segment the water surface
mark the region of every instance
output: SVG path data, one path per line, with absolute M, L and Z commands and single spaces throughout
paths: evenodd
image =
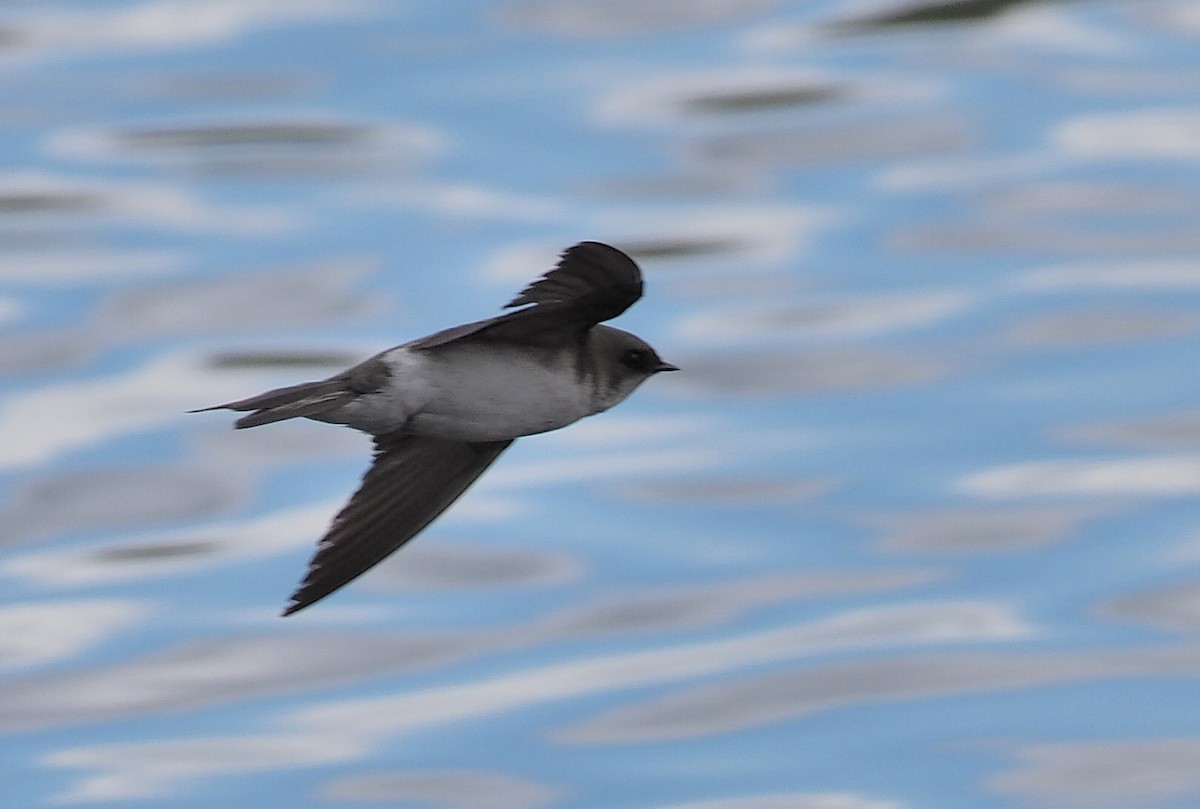
M 518 0 L 424 4 L 308 0 L 8 3 L 0 13 L 0 150 L 0 577 L 0 718 L 5 806 L 317 807 L 402 805 L 456 809 L 931 809 L 943 807 L 1187 807 L 1199 797 L 1200 392 L 1194 371 L 1200 351 L 1200 11 L 1188 0 L 860 2 Z M 402 553 L 318 606 L 286 620 L 277 617 L 313 546 L 367 464 L 368 440 L 323 424 L 293 423 L 234 433 L 225 415 L 184 411 L 331 373 L 380 349 L 455 323 L 488 316 L 578 239 L 605 240 L 631 251 L 647 272 L 647 298 L 620 320 L 684 370 L 651 382 L 614 412 L 515 445 L 469 495 Z

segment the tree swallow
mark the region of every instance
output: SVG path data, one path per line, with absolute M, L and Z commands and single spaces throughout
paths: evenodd
M 522 290 L 505 308 L 523 307 L 496 317 L 451 328 L 384 351 L 328 379 L 276 389 L 245 399 L 200 410 L 251 411 L 234 422 L 241 429 L 299 417 L 349 426 L 374 436 L 374 459 L 358 489 L 333 520 L 283 615 L 295 613 L 342 587 L 404 545 L 447 509 L 516 438 L 557 429 L 617 405 L 652 374 L 679 369 L 661 359 L 652 347 L 633 334 L 600 324 L 622 313 L 643 295 L 642 271 L 628 255 L 603 243 L 584 241 L 564 251 L 556 266 Z

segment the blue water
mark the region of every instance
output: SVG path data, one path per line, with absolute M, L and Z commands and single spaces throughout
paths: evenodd
M 1200 10 L 1189 0 L 958 3 L 542 0 L 411 4 L 322 0 L 145 0 L 5 4 L 0 18 L 0 566 L 0 783 L 5 807 L 415 806 L 454 809 L 936 809 L 954 807 L 1190 807 L 1200 798 L 1200 420 Z M 277 617 L 320 535 L 367 465 L 367 439 L 326 425 L 294 422 L 234 433 L 225 414 L 184 411 L 331 373 L 383 348 L 459 322 L 488 316 L 578 239 L 610 241 L 634 254 L 647 274 L 647 296 L 620 320 L 684 370 L 650 382 L 613 412 L 515 445 L 459 504 L 397 556 L 319 605 L 285 620 Z

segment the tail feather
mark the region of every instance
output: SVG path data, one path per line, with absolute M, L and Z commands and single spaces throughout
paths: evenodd
M 341 407 L 353 400 L 356 394 L 347 388 L 345 380 L 333 379 L 316 382 L 304 383 L 273 390 L 245 399 L 190 411 L 197 412 L 225 409 L 242 412 L 255 411 L 238 419 L 235 423 L 236 428 L 245 428 L 294 418 L 318 415 Z
M 295 402 L 262 409 L 237 419 L 235 423 L 236 428 L 247 428 L 294 418 L 318 415 L 341 407 L 353 400 L 354 394 L 344 391 L 300 400 Z

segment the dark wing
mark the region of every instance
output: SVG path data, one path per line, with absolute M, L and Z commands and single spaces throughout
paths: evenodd
M 564 251 L 556 267 L 526 287 L 505 308 L 532 305 L 518 311 L 439 332 L 408 344 L 411 348 L 424 349 L 441 345 L 469 336 L 508 341 L 556 344 L 586 331 L 597 324 L 618 316 L 641 297 L 643 289 L 642 274 L 637 264 L 622 251 L 600 242 L 584 241 Z
M 377 355 L 333 377 L 322 381 L 305 383 L 272 390 L 246 399 L 190 411 L 194 413 L 222 409 L 238 411 L 255 411 L 235 421 L 235 427 L 241 429 L 294 418 L 318 415 L 338 409 L 362 394 L 377 392 L 387 384 L 390 370 L 381 355 Z
M 616 317 L 641 297 L 643 289 L 642 275 L 638 266 L 628 255 L 613 247 L 597 242 L 585 241 L 565 250 L 555 268 L 530 284 L 504 308 L 509 308 L 531 304 L 571 304 L 579 314 L 591 320 L 591 325 Z
M 513 441 L 466 443 L 403 434 L 375 437 L 375 457 L 358 490 L 333 521 L 331 527 L 319 543 L 305 578 L 282 615 L 289 615 L 334 592 L 388 556 L 420 532 L 455 501 Z

